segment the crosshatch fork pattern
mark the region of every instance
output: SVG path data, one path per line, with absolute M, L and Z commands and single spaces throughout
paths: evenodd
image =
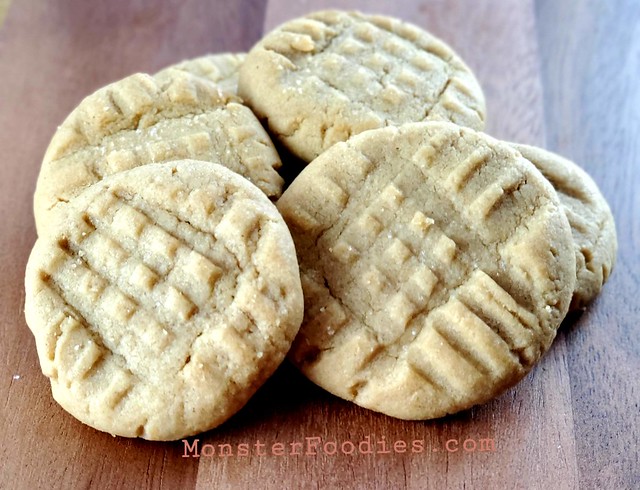
M 313 56 L 297 56 L 294 50 L 290 59 L 299 69 L 290 72 L 292 91 L 303 82 L 302 76 L 314 76 L 351 102 L 369 108 L 391 124 L 425 119 L 436 105 L 440 104 L 453 115 L 451 120 L 478 128 L 472 121 L 482 121 L 482 103 L 478 101 L 471 79 L 449 48 L 425 33 L 409 26 L 385 19 L 344 16 L 334 19 L 328 16 L 316 15 L 308 19 L 291 22 L 281 30 L 291 35 L 292 46 L 301 48 L 303 36 L 309 31 L 314 43 Z M 307 53 L 306 46 L 297 53 Z M 398 112 L 400 106 L 404 112 Z M 280 52 L 286 56 L 290 53 Z
M 335 259 L 350 266 L 349 280 L 340 290 L 349 299 L 349 290 L 362 288 L 371 291 L 371 303 L 366 305 L 363 310 L 352 312 L 362 318 L 368 318 L 372 321 L 364 324 L 371 329 L 376 341 L 383 349 L 372 348 L 376 355 L 401 355 L 416 338 L 424 326 L 424 314 L 443 302 L 450 289 L 458 287 L 450 282 L 448 271 L 469 267 L 468 258 L 458 255 L 459 247 L 435 223 L 433 219 L 422 212 L 414 199 L 405 197 L 423 183 L 419 168 L 410 165 L 385 188 L 357 219 L 342 232 L 335 244 L 321 243 Z M 510 350 L 518 343 L 531 339 L 516 316 L 503 326 L 499 316 L 488 323 Z M 531 328 L 536 328 L 537 321 L 527 309 L 518 304 L 517 310 L 532 323 Z M 410 229 L 410 234 L 402 239 L 397 236 L 395 229 Z M 364 364 L 360 366 L 362 380 L 367 379 L 368 366 Z M 496 284 L 493 297 L 487 292 L 498 308 L 495 296 L 509 293 L 495 293 L 496 288 L 502 291 Z M 446 331 L 437 331 L 446 342 Z M 489 284 L 484 283 L 485 288 L 492 288 L 493 281 L 489 279 Z M 404 184 L 402 192 L 396 184 Z M 375 355 L 366 361 L 375 362 Z M 329 276 L 329 282 L 339 279 Z M 367 236 L 365 242 L 358 238 Z M 370 227 L 368 237 L 366 227 Z
M 122 324 L 123 331 L 114 333 L 115 337 L 101 339 L 109 350 L 116 353 L 126 350 L 126 346 L 120 346 L 120 342 L 128 336 L 147 336 L 151 339 L 162 339 L 151 344 L 142 341 L 136 348 L 152 345 L 159 350 L 147 355 L 159 355 L 176 335 L 175 329 L 180 328 L 179 336 L 186 335 L 184 322 L 206 307 L 210 297 L 214 292 L 216 278 L 231 275 L 232 282 L 237 283 L 237 271 L 220 267 L 166 230 L 152 223 L 147 217 L 112 194 L 106 194 L 99 197 L 90 207 L 83 221 L 86 228 L 81 233 L 78 241 L 65 240 L 60 242 L 61 261 L 46 272 L 56 282 L 65 275 L 72 275 L 79 278 L 78 284 L 62 280 L 67 288 L 63 299 L 73 305 L 85 295 L 91 295 L 100 313 L 105 314 L 115 325 Z M 140 253 L 140 247 L 133 248 L 127 238 L 137 244 L 148 242 L 150 252 Z M 84 316 L 92 316 L 90 323 L 100 322 L 91 310 L 82 311 L 80 307 L 73 306 Z M 208 293 L 179 287 L 185 282 L 191 283 L 191 288 L 202 285 Z M 190 281 L 177 280 L 177 272 L 193 276 Z M 76 291 L 76 301 L 70 295 L 77 284 L 87 289 Z M 218 263 L 235 263 L 235 259 L 219 257 Z M 191 332 L 194 339 L 200 332 Z M 251 350 L 256 350 L 254 346 L 245 346 Z M 145 366 L 143 357 L 140 366 Z

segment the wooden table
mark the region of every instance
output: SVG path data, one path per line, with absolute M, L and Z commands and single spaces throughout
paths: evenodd
M 419 1 L 197 0 L 135 1 L 13 0 L 0 29 L 0 254 L 2 277 L 0 289 L 1 411 L 0 488 L 416 488 L 631 489 L 640 486 L 638 451 L 640 348 L 638 342 L 640 257 L 639 195 L 640 179 L 640 3 L 636 0 L 430 0 Z M 247 50 L 264 32 L 286 19 L 314 9 L 336 5 L 395 15 L 421 25 L 451 44 L 476 72 L 486 92 L 489 118 L 488 132 L 500 138 L 547 146 L 579 162 L 597 181 L 611 205 L 617 221 L 620 249 L 615 272 L 599 298 L 583 313 L 566 319 L 550 352 L 524 381 L 495 401 L 454 416 L 427 422 L 402 422 L 360 408 L 326 394 L 285 364 L 238 415 L 221 427 L 197 438 L 217 454 L 185 459 L 183 442 L 161 443 L 115 438 L 83 426 L 57 406 L 39 369 L 34 342 L 23 318 L 23 272 L 35 235 L 30 201 L 41 158 L 55 127 L 82 98 L 100 86 L 136 71 L 154 72 L 169 63 L 208 52 Z M 301 454 L 273 455 L 273 444 L 282 442 L 288 454 L 298 441 L 312 447 L 319 436 L 330 453 L 337 442 L 338 454 Z M 370 441 L 374 454 L 341 454 L 348 442 Z M 422 444 L 422 453 L 401 452 L 404 443 Z M 219 444 L 231 444 L 234 456 L 218 457 Z M 251 456 L 238 455 L 239 444 L 249 444 Z

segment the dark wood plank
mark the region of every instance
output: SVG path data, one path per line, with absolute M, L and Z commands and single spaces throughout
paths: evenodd
M 575 160 L 592 175 L 609 201 L 616 219 L 619 245 L 618 261 L 611 279 L 600 296 L 574 327 L 561 332 L 568 345 L 567 360 L 571 381 L 572 407 L 576 421 L 575 437 L 581 486 L 585 488 L 636 488 L 640 479 L 640 467 L 637 450 L 640 440 L 640 391 L 638 381 L 640 369 L 640 345 L 637 341 L 640 312 L 637 294 L 640 289 L 639 223 L 640 195 L 636 190 L 640 184 L 639 136 L 640 132 L 640 4 L 634 0 L 623 0 L 615 3 L 595 0 L 538 0 L 536 12 L 543 66 L 547 139 L 551 148 Z
M 23 280 L 25 264 L 35 236 L 31 206 L 33 189 L 42 156 L 55 127 L 82 98 L 98 87 L 136 71 L 154 71 L 184 58 L 212 52 L 246 50 L 261 34 L 265 3 L 259 0 L 239 3 L 198 0 L 156 2 L 151 0 L 131 2 L 125 0 L 90 2 L 78 1 L 61 2 L 33 1 L 14 2 L 0 31 L 0 215 L 1 222 L 0 253 L 2 276 L 0 284 L 0 347 L 3 366 L 0 387 L 2 433 L 0 451 L 0 487 L 45 488 L 54 483 L 62 488 L 117 487 L 133 481 L 138 488 L 189 488 L 195 485 L 197 462 L 180 458 L 181 444 L 160 444 L 114 438 L 85 427 L 67 414 L 52 400 L 48 383 L 40 372 L 33 339 L 25 324 L 22 310 L 24 303 Z

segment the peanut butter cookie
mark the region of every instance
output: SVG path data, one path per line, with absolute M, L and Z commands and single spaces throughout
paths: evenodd
M 575 261 L 570 228 L 553 188 L 535 167 L 510 146 L 478 132 L 445 122 L 423 122 L 368 131 L 332 147 L 308 165 L 276 203 L 292 232 L 300 264 L 305 303 L 304 321 L 289 356 L 305 375 L 325 389 L 356 404 L 403 419 L 428 419 L 454 413 L 494 397 L 521 379 L 548 349 L 567 311 L 575 285 Z
M 135 74 L 105 87 L 84 99 L 56 131 L 44 157 L 34 196 L 34 214 L 40 235 L 51 220 L 51 212 L 68 201 L 85 187 L 98 181 L 106 176 L 144 164 L 190 158 L 219 163 L 251 180 L 269 196 L 275 198 L 281 194 L 283 182 L 275 169 L 282 164 L 268 136 L 249 108 L 241 104 L 238 98 L 220 91 L 214 85 L 194 75 L 178 70 L 169 70 L 158 76 Z
M 526 145 L 514 144 L 515 148 L 527 159 L 533 163 L 550 182 L 556 190 L 572 231 L 576 260 L 577 281 L 570 309 L 578 309 L 584 307 L 598 295 L 612 270 L 617 256 L 617 239 L 614 219 L 608 204 L 597 185 L 589 175 L 573 162 L 547 150 Z
M 246 53 L 221 53 L 217 54 L 211 54 L 193 59 L 185 60 L 162 70 L 160 74 L 172 69 L 184 71 L 203 78 L 216 84 L 221 91 L 235 95 L 237 94 L 237 89 L 239 73 L 239 69 L 246 57 Z
M 424 30 L 394 18 L 333 10 L 317 12 L 288 22 L 266 35 L 249 53 L 240 70 L 238 93 L 260 119 L 265 120 L 273 136 L 295 155 L 307 162 L 334 144 L 365 130 L 426 120 L 445 120 L 480 130 L 484 128 L 485 106 L 483 93 L 473 74 L 451 48 Z
M 25 315 L 35 339 L 43 373 L 50 379 L 54 399 L 66 410 L 86 424 L 112 434 L 156 440 L 178 439 L 214 428 L 239 410 L 282 361 L 299 327 L 302 317 L 303 300 L 294 246 L 288 230 L 276 208 L 258 188 L 226 168 L 213 163 L 189 160 L 145 165 L 106 177 L 77 195 L 58 213 L 49 233 L 38 238 L 27 264 Z

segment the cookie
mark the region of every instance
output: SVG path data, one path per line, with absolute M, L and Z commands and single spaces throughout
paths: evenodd
M 238 93 L 260 119 L 265 120 L 273 137 L 306 163 L 334 144 L 365 130 L 426 120 L 444 120 L 478 129 L 484 129 L 485 103 L 481 88 L 470 70 L 450 47 L 422 29 L 393 18 L 333 10 L 318 12 L 286 23 L 265 36 L 249 53 L 240 70 Z
M 236 95 L 238 82 L 239 68 L 246 58 L 246 53 L 222 53 L 218 54 L 211 54 L 193 59 L 183 61 L 162 70 L 159 74 L 163 74 L 168 70 L 175 69 L 193 74 L 207 80 L 215 83 L 221 91 Z
M 170 70 L 155 77 L 144 74 L 136 74 L 106 86 L 83 100 L 57 130 L 45 154 L 34 197 L 34 213 L 39 234 L 51 220 L 51 211 L 68 201 L 85 187 L 98 181 L 108 175 L 151 162 L 161 162 L 190 158 L 219 163 L 248 178 L 269 196 L 275 198 L 281 194 L 283 181 L 275 169 L 282 164 L 268 136 L 254 115 L 234 96 L 220 92 L 214 85 L 194 75 L 176 70 Z
M 189 160 L 145 165 L 107 177 L 80 193 L 57 215 L 48 235 L 39 237 L 31 253 L 26 270 L 25 317 L 34 336 L 43 373 L 50 379 L 54 399 L 66 410 L 86 424 L 112 434 L 156 440 L 177 439 L 214 428 L 240 409 L 283 359 L 301 323 L 303 302 L 294 245 L 286 226 L 273 204 L 255 185 L 220 165 Z
M 556 190 L 571 227 L 576 258 L 577 281 L 570 308 L 573 310 L 583 308 L 598 295 L 610 274 L 616 261 L 617 249 L 617 239 L 614 219 L 608 204 L 597 185 L 589 175 L 573 162 L 549 151 L 526 145 L 512 144 L 526 158 L 534 164 L 551 183 Z
M 568 308 L 575 284 L 575 263 L 570 228 L 553 188 L 534 166 L 508 145 L 481 133 L 449 123 L 425 122 L 368 131 L 334 146 L 308 165 L 276 203 L 293 235 L 300 264 L 305 304 L 304 322 L 291 350 L 291 360 L 308 378 L 329 391 L 358 405 L 403 419 L 428 419 L 450 414 L 488 400 L 518 382 L 548 349 Z

